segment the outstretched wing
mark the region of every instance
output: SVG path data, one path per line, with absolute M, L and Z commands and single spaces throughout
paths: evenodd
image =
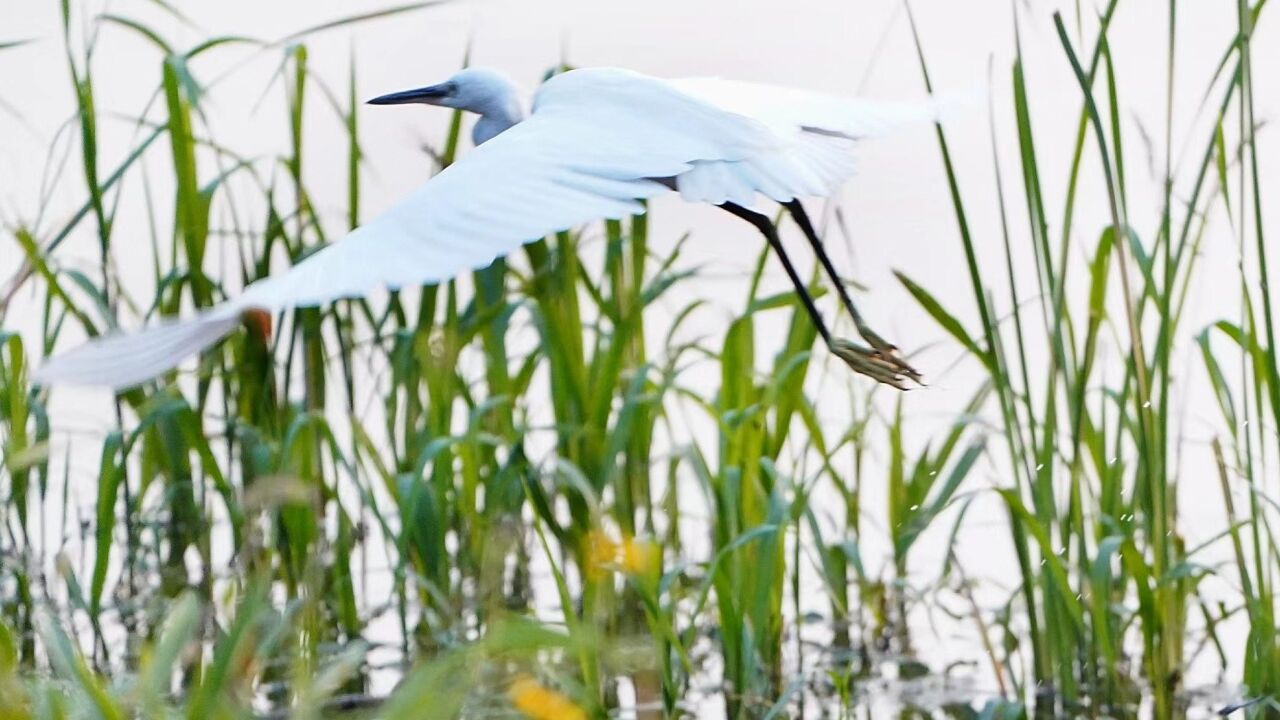
M 671 88 L 665 82 L 630 72 L 611 70 L 577 70 L 549 80 L 537 94 L 532 117 L 485 143 L 417 189 L 385 213 L 281 275 L 255 283 L 235 302 L 240 306 L 273 310 L 314 305 L 363 294 L 380 286 L 395 288 L 441 282 L 469 269 L 483 267 L 531 240 L 601 218 L 617 219 L 643 210 L 640 202 L 668 189 L 652 179 L 682 175 L 698 161 L 733 160 L 751 155 L 775 140 L 765 127 L 743 116 L 727 113 Z
M 240 322 L 238 311 L 228 306 L 220 306 L 191 317 L 179 320 L 168 319 L 135 333 L 119 333 L 99 338 L 48 360 L 36 371 L 32 382 L 41 385 L 59 383 L 108 387 L 121 390 L 143 383 L 171 369 L 181 361 L 211 346 L 232 331 Z
M 828 95 L 791 88 L 713 78 L 694 78 L 668 81 L 673 88 L 719 110 L 751 119 L 768 128 L 776 143 L 736 160 L 699 160 L 678 179 L 678 189 L 686 200 L 719 204 L 728 200 L 749 206 L 758 193 L 782 203 L 801 196 L 828 196 L 854 174 L 856 142 L 906 125 L 926 123 L 938 119 L 937 107 L 932 103 L 894 103 Z
M 482 267 L 533 239 L 601 218 L 617 219 L 642 210 L 641 202 L 668 189 L 653 178 L 671 178 L 689 171 L 697 161 L 738 161 L 777 143 L 772 132 L 754 120 L 722 110 L 679 91 L 663 81 L 622 70 L 596 69 L 568 72 L 545 83 L 536 96 L 532 116 L 469 153 L 380 216 L 283 273 L 252 283 L 241 295 L 194 318 L 96 341 L 50 361 L 37 373 L 37 382 L 129 387 L 157 375 L 217 341 L 235 326 L 234 318 L 247 309 L 278 311 L 360 296 L 381 287 L 396 288 L 445 281 L 467 270 Z

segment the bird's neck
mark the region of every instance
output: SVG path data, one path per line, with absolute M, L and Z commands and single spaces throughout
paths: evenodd
M 480 145 L 515 125 L 524 119 L 524 111 L 517 97 L 507 97 L 477 109 L 481 117 L 474 126 L 472 134 L 474 143 Z

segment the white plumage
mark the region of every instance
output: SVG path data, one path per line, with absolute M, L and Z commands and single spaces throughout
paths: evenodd
M 511 84 L 491 70 L 465 70 L 444 84 L 379 98 L 377 104 L 421 102 L 480 112 L 475 138 L 484 143 L 376 218 L 287 271 L 251 284 L 237 297 L 186 320 L 168 321 L 139 332 L 98 339 L 45 363 L 35 381 L 127 388 L 157 376 L 231 332 L 246 309 L 273 312 L 362 296 L 380 287 L 396 288 L 442 282 L 468 270 L 482 268 L 526 242 L 598 219 L 617 219 L 643 211 L 642 201 L 668 191 L 671 183 L 686 200 L 716 204 L 730 202 L 749 207 L 761 196 L 781 203 L 805 196 L 827 196 L 852 175 L 854 141 L 894 126 L 934 118 L 929 107 L 864 102 L 791 89 L 713 79 L 662 80 L 620 69 L 579 69 L 550 78 L 535 94 L 532 113 L 525 120 Z

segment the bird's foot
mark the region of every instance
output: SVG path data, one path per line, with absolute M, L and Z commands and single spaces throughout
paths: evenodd
M 896 347 L 886 343 L 873 333 L 869 333 L 872 347 L 864 346 L 842 338 L 833 339 L 829 346 L 830 350 L 854 371 L 900 390 L 908 390 L 908 381 L 923 386 L 922 375 L 902 358 Z
M 921 373 L 905 361 L 896 345 L 886 341 L 868 327 L 862 326 L 859 329 L 860 334 L 882 358 L 891 363 L 904 375 L 916 384 L 923 386 L 923 377 Z

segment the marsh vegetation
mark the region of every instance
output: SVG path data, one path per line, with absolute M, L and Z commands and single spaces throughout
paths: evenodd
M 1167 0 L 1151 27 L 1167 33 L 1165 125 L 1132 131 L 1108 33 L 1119 0 L 1037 27 L 1037 42 L 1054 41 L 1075 82 L 1079 120 L 1069 137 L 1045 136 L 1032 109 L 1043 87 L 1022 60 L 1023 4 L 1009 4 L 1019 49 L 1011 67 L 993 67 L 992 81 L 1013 99 L 989 108 L 991 156 L 1016 152 L 1017 171 L 995 164 L 995 187 L 971 187 L 944 126 L 931 131 L 950 192 L 929 211 L 950 214 L 967 294 L 950 300 L 902 270 L 896 278 L 949 339 L 917 356 L 927 369 L 962 363 L 976 380 L 946 422 L 915 427 L 901 395 L 830 364 L 794 294 L 765 292 L 766 248 L 738 290 L 735 318 L 708 333 L 687 331 L 705 303 L 671 304 L 672 290 L 697 282 L 702 269 L 681 262 L 681 247 L 651 244 L 647 215 L 531 241 L 522 251 L 456 282 L 288 314 L 246 329 L 178 373 L 115 397 L 110 433 L 83 433 L 51 411 L 51 394 L 27 380 L 41 358 L 89 337 L 207 306 L 339 237 L 362 219 L 361 99 L 353 55 L 347 77 L 322 77 L 309 69 L 308 39 L 364 22 L 434 10 L 432 1 L 364 13 L 275 39 L 220 35 L 182 46 L 131 15 L 95 14 L 62 0 L 63 42 L 75 103 L 57 132 L 42 185 L 83 187 L 78 212 L 5 218 L 0 245 L 18 269 L 0 293 L 0 524 L 0 717 L 491 717 L 868 716 L 869 692 L 893 680 L 904 715 L 1175 718 L 1203 710 L 1202 685 L 1227 683 L 1217 703 L 1257 718 L 1280 714 L 1280 648 L 1276 610 L 1280 374 L 1270 276 L 1256 85 L 1274 80 L 1253 62 L 1253 34 L 1266 2 L 1220 3 L 1238 27 L 1203 86 L 1183 86 L 1177 40 L 1178 2 Z M 253 112 L 287 126 L 289 142 L 270 157 L 247 157 L 219 141 L 216 113 L 250 110 L 207 106 L 206 58 L 225 52 L 277 67 Z M 127 118 L 103 115 L 94 78 L 110 69 L 95 44 L 110 34 L 136 34 L 150 46 L 161 79 L 149 103 Z M 307 113 L 329 113 L 344 129 L 345 216 L 318 212 L 308 187 Z M 964 551 L 953 551 L 974 502 L 995 500 L 1012 561 L 995 593 L 983 591 Z M 919 638 L 923 606 L 976 638 L 959 692 Z M 1239 258 L 1219 288 L 1238 310 L 1203 328 L 1182 321 L 1203 257 Z M 1190 500 L 1225 518 L 1206 543 L 1187 544 L 1185 526 L 1205 516 L 1179 489 L 1188 475 L 1213 482 Z M 969 219 L 978 207 L 1002 218 L 1004 258 L 978 253 Z M 1187 397 L 1205 401 L 1214 422 L 1193 454 L 1180 421 Z M 443 168 L 461 153 L 459 116 L 420 158 Z M 924 580 L 909 564 L 927 530 L 944 548 Z M 132 146 L 105 154 L 97 138 L 102 123 L 131 124 Z M 1130 214 L 1129 192 L 1154 182 L 1163 201 L 1154 216 Z M 1042 148 L 1071 147 L 1066 180 L 1047 183 Z M 71 237 L 95 242 L 95 268 L 68 262 L 60 249 Z M 936 58 L 906 8 L 923 88 Z M 23 39 L 0 36 L 0 72 L 19 72 Z M 1196 118 L 1174 118 L 1173 93 L 1200 97 Z M 94 457 L 92 482 L 75 477 L 69 457 Z M 1082 192 L 1103 194 L 1106 214 L 1083 214 Z M 826 403 L 847 408 L 848 423 L 827 423 Z M 142 219 L 121 230 L 121 209 L 142 207 Z M 883 505 L 866 503 L 868 486 L 885 487 Z M 882 535 L 883 556 L 868 555 L 867 536 Z M 0 97 L 0 112 L 21 114 L 20 102 Z M 1134 170 L 1144 150 L 1156 175 Z

